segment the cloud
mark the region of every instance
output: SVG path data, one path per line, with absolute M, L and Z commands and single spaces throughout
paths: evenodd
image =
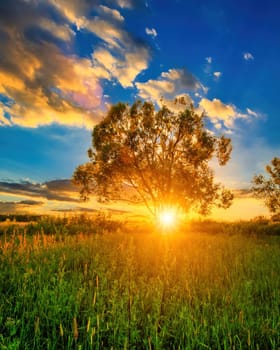
M 206 98 L 202 98 L 199 104 L 199 108 L 204 111 L 218 129 L 222 128 L 221 127 L 221 121 L 228 128 L 232 128 L 236 119 L 248 119 L 252 117 L 257 115 L 256 113 L 249 109 L 247 109 L 248 114 L 238 112 L 236 106 L 229 104 L 224 104 L 221 100 L 214 98 L 212 101 Z M 249 114 L 248 110 L 251 112 Z
M 227 126 L 232 124 L 232 120 L 234 117 L 236 113 L 234 107 L 230 105 L 227 105 L 223 103 L 218 99 L 214 98 L 212 101 L 206 98 L 202 98 L 199 104 L 199 108 L 200 107 L 204 110 L 208 117 L 215 121 L 216 120 L 223 120 Z
M 59 25 L 59 24 L 47 18 L 43 18 L 38 21 L 38 25 L 41 29 L 45 30 L 53 35 L 60 40 L 68 42 L 72 40 L 73 36 L 75 35 L 74 31 L 71 30 L 68 24 Z
M 46 182 L 41 184 L 39 183 L 32 183 L 28 181 L 18 183 L 12 182 L 0 182 L 0 193 L 5 194 L 9 194 L 35 198 L 39 198 L 48 200 L 52 200 L 64 202 L 80 202 L 77 198 L 78 194 L 77 189 L 71 182 L 70 180 L 53 180 L 55 181 Z
M 194 102 L 191 97 L 187 94 L 181 94 L 174 97 L 176 98 L 173 99 L 168 99 L 162 98 L 160 101 L 160 106 L 164 106 L 168 108 L 170 111 L 175 112 L 181 112 L 190 107 L 190 105 L 192 105 L 195 103 Z
M 208 56 L 210 57 L 206 57 L 205 59 L 209 65 L 210 64 L 211 64 L 213 59 L 211 58 L 213 57 Z
M 59 6 L 60 11 L 70 20 L 75 23 L 78 29 L 83 29 L 92 33 L 102 41 L 102 44 L 96 46 L 92 53 L 93 63 L 93 67 L 99 79 L 106 79 L 108 80 L 115 79 L 125 88 L 133 86 L 133 82 L 139 73 L 147 69 L 150 58 L 150 48 L 143 42 L 134 37 L 123 28 L 124 19 L 118 10 L 112 9 L 106 6 L 100 5 L 97 9 L 98 16 L 88 19 L 85 15 L 88 9 L 86 4 L 82 1 L 83 6 L 78 6 L 76 1 L 74 5 L 72 1 L 71 2 L 70 10 L 66 11 L 68 5 L 64 4 Z M 123 8 L 132 8 L 138 6 L 141 1 L 109 1 L 113 5 L 117 5 Z
M 118 10 L 114 9 L 112 9 L 106 6 L 100 5 L 99 7 L 103 13 L 104 14 L 110 16 L 108 17 L 114 20 L 121 21 L 121 22 L 124 21 L 124 17 L 122 16 Z
M 10 121 L 5 115 L 7 107 L 3 106 L 0 105 L 0 126 L 11 126 L 11 122 Z
M 96 209 L 97 208 L 78 207 L 73 207 L 75 208 L 54 209 L 51 211 L 56 212 L 60 212 L 67 213 L 65 212 L 79 213 L 83 212 L 84 213 L 100 213 L 100 208 Z M 124 210 L 112 208 L 108 208 L 101 210 L 104 212 L 111 214 L 121 215 L 130 213 L 130 211 L 128 210 Z
M 128 32 L 119 27 L 119 24 L 113 23 L 96 17 L 95 19 L 84 22 L 85 28 L 93 33 L 103 41 L 106 43 L 106 47 L 103 45 L 96 48 L 92 55 L 94 68 L 101 73 L 100 78 L 104 78 L 109 80 L 113 78 L 117 80 L 124 88 L 132 87 L 135 79 L 139 73 L 148 68 L 148 63 L 150 59 L 150 49 L 146 44 L 133 38 Z
M 125 88 L 133 86 L 133 82 L 139 73 L 144 70 L 148 67 L 149 52 L 144 46 L 142 49 L 138 46 L 137 50 L 133 51 L 124 52 L 121 58 L 114 56 L 109 50 L 101 48 L 96 50 L 93 54 L 94 65 L 100 72 L 105 77 L 109 80 L 114 78 Z
M 123 203 L 122 204 L 122 209 L 119 210 L 120 202 L 110 203 L 110 206 L 106 205 L 100 205 L 94 195 L 87 204 L 80 201 L 79 196 L 78 188 L 72 184 L 71 180 L 65 179 L 61 180 L 55 180 L 42 183 L 34 183 L 30 181 L 16 182 L 0 182 L 0 198 L 7 198 L 14 197 L 16 200 L 4 200 L 0 201 L 0 213 L 24 213 L 29 212 L 41 214 L 43 213 L 62 212 L 81 212 L 85 211 L 90 212 L 94 212 L 104 210 L 117 214 L 126 213 L 131 211 L 131 207 Z
M 154 39 L 157 35 L 157 31 L 153 28 L 150 29 L 148 28 L 145 29 L 146 34 L 152 36 Z
M 84 126 L 91 128 L 97 119 L 98 111 L 103 108 L 102 93 L 102 87 L 89 59 L 82 58 L 72 55 L 65 55 L 52 38 L 67 41 L 71 41 L 73 34 L 68 24 L 55 22 L 50 16 L 50 10 L 45 3 L 25 2 L 12 0 L 8 3 L 1 3 L 0 19 L 1 43 L 4 48 L 0 57 L 0 92 L 14 103 L 4 107 L 5 114 L 1 116 L 1 123 L 7 125 L 15 124 L 26 127 L 34 127 L 56 123 L 65 125 Z M 52 34 L 51 38 L 45 35 L 46 31 Z M 13 6 L 17 8 L 17 11 L 13 11 Z
M 21 213 L 26 212 L 32 210 L 39 208 L 43 205 L 43 202 L 39 201 L 29 200 L 24 200 L 22 201 L 0 201 L 0 213 L 3 214 L 8 213 L 6 214 L 15 213 Z
M 20 85 L 12 84 L 4 77 L 0 86 L 4 94 L 15 102 L 8 107 L 6 107 L 6 111 L 10 116 L 11 123 L 27 127 L 36 127 L 40 125 L 47 125 L 53 123 L 75 126 L 84 126 L 91 128 L 97 119 L 98 112 L 102 107 L 102 97 L 103 91 L 89 60 L 63 56 L 59 50 L 52 44 L 45 44 L 40 51 L 40 62 L 35 55 L 32 68 L 32 56 L 29 63 L 26 62 L 25 76 L 17 75 Z M 14 52 L 13 59 L 20 59 L 20 53 Z M 25 61 L 20 63 L 24 65 Z
M 258 116 L 259 118 L 259 114 L 258 113 L 254 111 L 249 108 L 246 109 L 246 110 L 248 114 L 252 116 L 257 118 Z
M 223 72 L 216 71 L 218 72 L 214 72 L 213 74 L 216 79 L 219 79 L 221 77 L 222 73 Z
M 133 82 L 138 74 L 149 66 L 150 53 L 148 46 L 131 35 L 123 28 L 124 19 L 118 10 L 101 4 L 96 0 L 66 0 L 26 1 L 12 0 L 8 2 L 0 2 L 0 26 L 1 46 L 0 65 L 0 93 L 13 102 L 6 106 L 0 99 L 0 126 L 9 126 L 16 125 L 33 128 L 54 123 L 69 126 L 85 127 L 91 129 L 100 119 L 107 109 L 103 96 L 103 79 L 116 80 L 124 87 L 133 86 Z M 92 56 L 80 57 L 74 54 L 74 41 L 78 28 L 81 36 L 88 32 L 95 35 L 99 40 L 94 46 Z M 113 6 L 118 6 L 122 8 L 132 8 L 137 5 L 138 1 L 121 1 L 113 0 L 107 2 Z M 110 54 L 112 58 L 111 63 L 107 61 Z
M 243 58 L 247 61 L 252 60 L 254 60 L 254 57 L 251 53 L 247 52 L 243 54 Z
M 157 80 L 149 80 L 143 83 L 137 82 L 135 84 L 139 92 L 138 93 L 141 98 L 145 99 L 149 99 L 153 101 L 159 102 L 163 98 L 169 98 L 173 99 L 177 95 L 184 93 L 187 91 L 194 91 L 202 87 L 198 80 L 188 71 L 184 69 L 170 69 L 166 72 L 162 72 L 160 76 Z
M 89 1 L 83 0 L 78 1 L 74 0 L 47 0 L 52 7 L 53 7 L 63 16 L 71 23 L 74 23 L 79 29 L 80 21 L 80 20 L 84 18 L 91 9 L 97 8 L 98 4 L 98 0 L 87 0 Z
M 132 9 L 133 8 L 143 7 L 144 5 L 146 6 L 143 0 L 108 0 L 112 3 L 116 3 L 119 7 L 124 8 Z

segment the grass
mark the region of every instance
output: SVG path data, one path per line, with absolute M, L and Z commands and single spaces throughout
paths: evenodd
M 273 236 L 248 234 L 238 226 L 226 226 L 222 224 L 210 227 L 211 234 L 205 232 L 205 226 L 195 226 L 183 233 L 161 235 L 155 232 L 126 230 L 117 226 L 114 233 L 113 222 L 103 230 L 98 229 L 95 234 L 85 234 L 82 230 L 73 234 L 61 231 L 48 235 L 41 229 L 28 235 L 27 227 L 14 227 L 12 232 L 3 232 L 0 244 L 0 349 L 188 349 L 280 349 L 280 236 Z

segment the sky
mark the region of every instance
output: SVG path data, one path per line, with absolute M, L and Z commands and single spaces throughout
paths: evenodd
M 90 146 L 92 129 L 102 118 L 110 106 L 119 101 L 131 103 L 138 99 L 149 100 L 159 107 L 163 103 L 172 108 L 172 100 L 177 96 L 183 95 L 191 99 L 198 111 L 204 111 L 217 135 L 224 134 L 232 139 L 233 149 L 232 157 L 227 166 L 220 168 L 213 162 L 217 180 L 235 191 L 236 198 L 232 208 L 226 211 L 215 210 L 216 218 L 239 219 L 251 218 L 268 212 L 248 191 L 253 175 L 261 173 L 273 157 L 280 155 L 280 130 L 278 86 L 280 79 L 280 21 L 280 3 L 276 0 L 261 1 L 251 0 L 173 0 L 11 0 L 0 2 L 0 212 L 60 212 L 77 209 L 93 211 L 101 207 L 94 198 L 87 205 L 79 202 L 76 188 L 72 185 L 70 179 L 76 167 L 87 161 L 87 150 Z M 115 203 L 110 205 L 110 210 L 119 210 L 121 204 Z

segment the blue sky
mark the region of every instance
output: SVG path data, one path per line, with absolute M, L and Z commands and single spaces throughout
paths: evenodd
M 76 200 L 68 201 L 72 188 L 69 181 L 76 166 L 87 160 L 86 152 L 90 145 L 92 128 L 102 117 L 111 104 L 122 101 L 130 103 L 139 98 L 151 100 L 160 107 L 161 101 L 172 108 L 172 100 L 179 95 L 189 96 L 200 111 L 204 110 L 208 116 L 213 130 L 217 133 L 231 136 L 234 148 L 231 161 L 226 168 L 221 169 L 214 165 L 218 179 L 234 190 L 247 189 L 254 174 L 260 173 L 273 156 L 279 156 L 280 150 L 279 132 L 280 128 L 278 86 L 280 79 L 279 59 L 280 5 L 278 1 L 194 0 L 186 1 L 146 0 L 80 0 L 12 0 L 0 2 L 0 165 L 0 211 L 15 209 L 65 208 L 77 206 Z M 259 212 L 254 205 L 251 210 L 251 217 Z M 54 191 L 60 192 L 59 198 L 55 198 Z M 46 194 L 46 188 L 52 192 L 53 196 Z

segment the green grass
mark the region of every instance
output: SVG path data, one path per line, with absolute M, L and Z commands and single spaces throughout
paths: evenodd
M 280 236 L 245 235 L 240 229 L 230 230 L 230 226 L 217 225 L 217 233 L 190 232 L 162 235 L 157 233 L 125 231 L 111 232 L 107 229 L 94 234 L 76 233 L 72 235 L 61 232 L 47 235 L 41 230 L 31 236 L 16 230 L 2 236 L 0 243 L 0 349 L 175 349 L 280 349 Z

